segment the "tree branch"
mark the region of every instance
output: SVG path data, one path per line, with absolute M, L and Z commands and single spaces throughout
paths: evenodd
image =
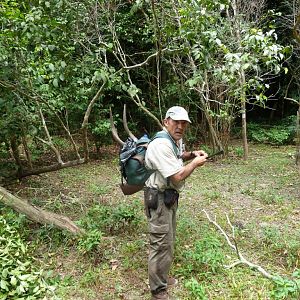
M 62 159 L 59 151 L 54 145 L 52 141 L 52 139 L 48 130 L 44 117 L 41 109 L 39 109 L 39 111 L 41 118 L 42 122 L 46 135 L 48 139 L 48 141 L 46 141 L 42 139 L 37 137 L 38 139 L 46 144 L 52 149 L 56 156 L 58 163 L 62 165 L 63 164 L 63 160 Z
M 89 159 L 88 140 L 87 131 L 89 117 L 92 109 L 96 101 L 97 101 L 101 94 L 106 84 L 106 79 L 98 90 L 96 94 L 90 102 L 84 116 L 84 119 L 82 123 L 82 130 L 83 138 L 85 153 L 85 161 L 87 162 Z
M 242 264 L 246 265 L 252 269 L 256 270 L 262 274 L 265 277 L 269 279 L 274 281 L 276 278 L 276 276 L 272 275 L 259 265 L 253 263 L 249 261 L 241 254 L 236 245 L 236 241 L 234 235 L 234 227 L 231 223 L 229 218 L 226 214 L 227 221 L 229 225 L 231 228 L 233 237 L 232 238 L 233 242 L 231 241 L 229 236 L 217 222 L 215 216 L 214 221 L 210 216 L 206 211 L 207 210 L 202 210 L 205 214 L 210 223 L 211 223 L 219 230 L 226 240 L 228 245 L 236 252 L 238 259 L 239 260 L 233 263 L 228 266 L 224 266 L 228 269 L 236 266 L 240 264 Z
M 53 225 L 59 228 L 64 229 L 74 234 L 82 233 L 83 231 L 73 222 L 68 218 L 62 215 L 55 214 L 55 213 L 44 210 L 38 207 L 32 205 L 26 201 L 13 195 L 4 188 L 0 187 L 0 197 L 1 195 L 0 202 L 1 202 L 15 210 L 20 213 L 24 214 L 33 221 L 43 224 L 48 224 Z

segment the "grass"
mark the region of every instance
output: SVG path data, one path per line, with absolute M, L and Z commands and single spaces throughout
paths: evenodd
M 227 213 L 236 229 L 236 240 L 240 250 L 249 261 L 259 264 L 271 273 L 290 277 L 295 270 L 300 269 L 300 212 L 299 175 L 290 154 L 294 151 L 292 147 L 273 147 L 262 145 L 251 145 L 249 161 L 244 161 L 236 155 L 213 163 L 209 162 L 203 167 L 196 170 L 186 182 L 179 204 L 177 238 L 175 257 L 171 272 L 179 278 L 180 285 L 172 289 L 172 294 L 179 300 L 210 299 L 214 300 L 251 299 L 272 299 L 271 294 L 279 295 L 273 284 L 259 273 L 244 266 L 239 266 L 229 269 L 223 268 L 236 260 L 236 255 L 231 250 L 222 236 L 208 221 L 202 210 L 207 210 L 227 232 L 231 232 L 226 220 Z M 93 161 L 88 164 L 31 178 L 13 187 L 15 193 L 47 209 L 67 215 L 87 230 L 87 235 L 79 239 L 49 226 L 30 225 L 31 238 L 37 246 L 36 256 L 43 268 L 52 272 L 51 278 L 57 285 L 56 295 L 61 299 L 74 300 L 137 299 L 144 300 L 149 299 L 147 280 L 147 225 L 143 210 L 143 192 L 130 196 L 123 196 L 118 187 L 120 179 L 116 157 L 103 160 Z M 287 296 L 280 299 L 300 299 L 296 296 Z

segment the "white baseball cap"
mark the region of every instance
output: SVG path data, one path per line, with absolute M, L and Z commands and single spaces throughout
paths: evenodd
M 188 113 L 183 107 L 178 106 L 174 106 L 170 108 L 169 108 L 167 112 L 166 113 L 165 119 L 169 118 L 170 117 L 171 119 L 179 121 L 180 120 L 188 121 L 190 124 L 191 122 L 189 118 Z

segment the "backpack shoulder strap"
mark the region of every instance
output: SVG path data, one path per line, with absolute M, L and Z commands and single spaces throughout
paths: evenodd
M 174 140 L 166 131 L 162 130 L 162 131 L 157 132 L 153 138 L 152 138 L 150 142 L 157 138 L 165 138 L 171 141 L 172 147 L 173 145 L 173 150 L 177 158 L 179 158 L 179 153 L 180 153 L 179 149 Z M 167 186 L 170 186 L 170 179 L 168 176 L 167 181 Z
M 157 138 L 165 138 L 171 141 L 172 147 L 173 145 L 173 150 L 177 157 L 178 157 L 179 153 L 179 149 L 172 137 L 165 131 L 163 130 L 158 132 L 157 132 L 151 140 L 150 142 Z

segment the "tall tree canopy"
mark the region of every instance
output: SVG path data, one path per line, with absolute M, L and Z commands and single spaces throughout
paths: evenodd
M 245 159 L 247 155 L 246 115 L 249 104 L 265 106 L 268 100 L 270 84 L 278 83 L 291 68 L 294 80 L 286 88 L 286 98 L 293 98 L 297 87 L 297 69 L 289 62 L 299 59 L 282 35 L 279 41 L 276 25 L 280 19 L 276 11 L 268 12 L 268 2 L 257 1 L 251 5 L 246 1 L 239 0 L 165 1 L 144 0 L 130 1 L 72 1 L 68 0 L 42 1 L 20 1 L 4 0 L 1 5 L 0 63 L 0 109 L 2 116 L 0 123 L 0 139 L 2 151 L 12 150 L 19 176 L 30 174 L 29 169 L 34 169 L 34 158 L 31 154 L 32 148 L 43 150 L 45 146 L 51 149 L 56 160 L 55 168 L 84 162 L 89 159 L 89 140 L 94 139 L 97 146 L 110 141 L 108 113 L 111 105 L 115 114 L 120 113 L 123 104 L 129 104 L 129 125 L 137 131 L 146 130 L 150 132 L 157 130 L 166 108 L 175 103 L 187 107 L 195 125 L 190 131 L 190 142 L 196 142 L 200 137 L 215 148 L 227 148 L 233 123 L 242 116 Z M 72 160 L 66 162 L 55 139 L 55 135 L 66 135 L 74 152 Z M 298 15 L 298 2 L 293 4 L 284 9 L 296 20 Z M 27 161 L 25 165 L 21 158 L 19 144 L 25 150 Z M 294 24 L 285 23 L 286 28 L 297 30 L 295 20 Z M 283 10 L 281 4 L 273 4 L 277 10 Z M 75 137 L 74 133 L 80 133 L 81 139 Z M 136 126 L 139 119 L 143 126 Z M 142 121 L 151 118 L 152 122 Z

